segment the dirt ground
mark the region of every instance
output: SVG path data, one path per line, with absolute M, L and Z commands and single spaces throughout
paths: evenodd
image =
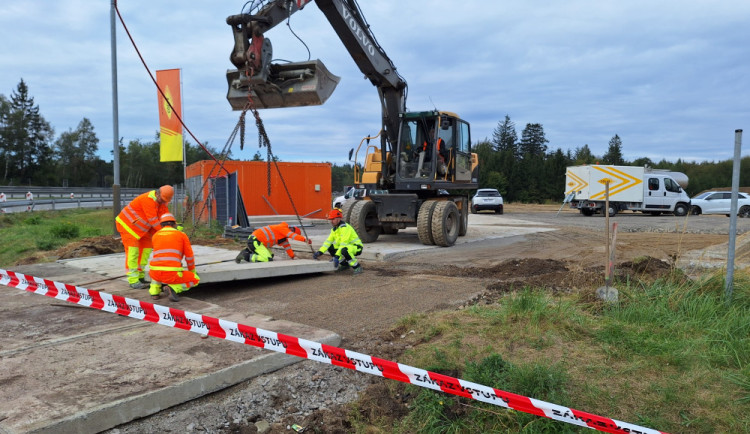
M 427 251 L 388 262 L 367 262 L 362 276 L 344 276 L 340 273 L 325 273 L 311 277 L 254 282 L 249 292 L 247 283 L 236 283 L 191 292 L 192 297 L 208 300 L 215 297 L 245 306 L 256 312 L 331 330 L 341 335 L 343 348 L 396 361 L 408 344 L 394 324 L 406 315 L 443 309 L 457 309 L 476 303 L 491 304 L 508 292 L 526 286 L 546 288 L 551 291 L 592 293 L 604 283 L 606 239 L 604 217 L 581 217 L 567 209 L 557 216 L 558 206 L 507 204 L 504 217 L 558 229 L 505 239 L 494 239 Z M 266 393 L 258 381 L 251 381 L 167 411 L 117 428 L 111 433 L 161 432 L 185 429 L 196 431 L 246 433 L 257 432 L 256 421 L 269 421 L 271 433 L 291 432 L 288 427 L 294 423 L 328 432 L 351 432 L 346 407 L 339 404 L 315 407 L 310 410 L 300 400 L 323 400 L 330 391 L 313 389 L 303 397 L 286 396 L 282 404 L 277 397 L 267 403 L 255 403 L 246 416 L 230 417 L 245 397 Z M 723 216 L 697 216 L 687 220 L 671 216 L 620 215 L 616 220 L 619 224 L 615 256 L 616 277 L 649 281 L 671 273 L 682 255 L 728 242 L 728 219 Z M 339 388 L 353 387 L 364 391 L 358 409 L 372 418 L 395 418 L 405 413 L 408 397 L 402 394 L 396 402 L 381 380 L 362 374 L 347 376 L 329 373 L 330 366 L 307 366 L 302 372 L 312 371 L 310 378 L 301 374 L 300 368 L 290 367 L 273 374 L 299 390 L 314 387 L 315 378 L 327 378 L 329 382 L 340 381 Z M 122 247 L 103 237 L 69 245 L 55 252 L 60 258 L 122 251 Z M 194 240 L 194 244 L 218 244 L 223 247 L 242 246 L 230 240 Z M 270 407 L 286 409 L 281 416 L 269 416 Z M 739 232 L 750 230 L 750 222 L 743 221 Z

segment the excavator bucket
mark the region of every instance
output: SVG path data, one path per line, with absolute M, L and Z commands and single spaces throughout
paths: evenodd
M 277 64 L 270 64 L 267 73 L 248 77 L 244 70 L 231 70 L 227 71 L 228 91 L 227 98 L 233 110 L 242 110 L 248 105 L 248 93 L 257 109 L 320 105 L 326 101 L 340 81 L 340 77 L 331 74 L 325 67 L 321 61 L 316 59 L 312 61 Z

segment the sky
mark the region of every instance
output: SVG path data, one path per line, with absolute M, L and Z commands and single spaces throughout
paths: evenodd
M 471 124 L 472 142 L 491 139 L 494 130 L 507 114 L 515 125 L 519 139 L 527 123 L 542 124 L 550 149 L 574 150 L 585 145 L 598 157 L 606 153 L 610 139 L 618 134 L 626 160 L 646 157 L 652 160 L 721 161 L 733 158 L 737 128 L 750 135 L 750 4 L 747 0 L 706 1 L 702 0 L 623 1 L 619 0 L 514 1 L 382 0 L 358 2 L 371 30 L 408 85 L 407 110 L 416 111 L 436 109 L 454 112 Z M 0 46 L 0 93 L 9 98 L 23 78 L 42 115 L 55 128 L 55 137 L 76 127 L 85 116 L 94 124 L 101 158 L 112 161 L 113 139 L 111 0 L 7 0 L 0 9 L 3 42 Z M 226 76 L 234 38 L 225 18 L 241 12 L 245 1 L 118 0 L 116 5 L 150 71 L 180 68 L 182 80 L 183 121 L 198 140 L 219 150 L 226 147 L 239 118 L 226 101 Z M 319 58 L 341 81 L 327 102 L 321 106 L 262 110 L 261 114 L 274 154 L 283 161 L 346 163 L 349 150 L 380 129 L 380 103 L 376 88 L 365 79 L 318 7 L 312 3 L 264 35 L 272 41 L 274 58 L 297 61 Z M 153 141 L 158 131 L 157 90 L 117 17 L 116 21 L 117 95 L 119 134 L 125 144 L 133 140 Z M 258 149 L 257 130 L 250 124 L 243 151 L 238 140 L 231 144 L 233 158 L 250 159 Z M 750 141 L 745 137 L 742 155 L 750 155 Z

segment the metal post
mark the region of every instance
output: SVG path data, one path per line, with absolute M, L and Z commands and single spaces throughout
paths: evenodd
M 116 31 L 115 21 L 116 5 L 116 0 L 111 0 L 110 22 L 111 32 L 111 57 L 112 91 L 113 117 L 113 197 L 113 231 L 114 235 L 118 235 L 114 220 L 121 210 L 120 195 L 120 173 L 119 150 L 118 100 L 117 79 Z
M 610 246 L 609 221 L 609 193 L 610 179 L 604 179 L 605 193 L 605 240 L 606 238 L 605 247 L 605 286 L 609 289 L 611 281 L 611 277 L 609 274 L 610 266 L 609 268 Z
M 731 303 L 733 290 L 733 280 L 735 256 L 736 231 L 737 221 L 738 196 L 740 169 L 742 130 L 738 128 L 735 132 L 735 147 L 733 167 L 732 188 L 730 214 L 730 223 L 727 262 L 727 272 L 725 282 L 725 304 Z

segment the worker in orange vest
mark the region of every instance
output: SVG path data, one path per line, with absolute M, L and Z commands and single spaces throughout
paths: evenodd
M 142 289 L 147 287 L 148 283 L 145 279 L 145 268 L 152 250 L 151 236 L 160 229 L 159 216 L 169 212 L 167 205 L 171 200 L 174 194 L 174 188 L 168 185 L 164 185 L 158 189 L 139 195 L 123 208 L 116 218 L 116 229 L 120 233 L 126 256 L 125 264 L 128 283 L 132 289 Z
M 149 263 L 149 275 L 152 279 L 149 290 L 152 299 L 159 299 L 162 291 L 162 286 L 166 285 L 170 300 L 178 302 L 179 298 L 177 294 L 188 290 L 198 284 L 200 280 L 195 268 L 195 260 L 192 247 L 187 235 L 178 229 L 174 216 L 170 213 L 165 213 L 159 218 L 162 228 L 153 235 L 153 255 Z M 183 267 L 182 261 L 184 257 L 187 267 L 187 271 Z
M 235 263 L 241 263 L 243 260 L 247 262 L 267 262 L 273 260 L 274 254 L 269 250 L 272 246 L 277 245 L 283 247 L 290 258 L 294 260 L 295 256 L 288 239 L 291 239 L 312 244 L 311 240 L 301 235 L 301 231 L 299 227 L 295 226 L 290 226 L 285 221 L 278 224 L 265 226 L 255 230 L 251 234 L 248 238 L 247 247 L 240 252 L 235 259 Z

